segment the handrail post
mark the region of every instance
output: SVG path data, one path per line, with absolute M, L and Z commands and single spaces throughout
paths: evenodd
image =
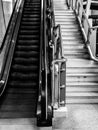
M 54 80 L 53 85 L 53 101 L 54 109 L 56 109 L 60 107 L 61 106 L 65 106 L 66 102 L 66 59 L 64 58 L 60 58 L 62 59 L 57 59 L 52 62 L 53 70 L 52 68 L 53 72 L 53 80 L 54 78 L 53 82 Z M 58 81 L 55 77 L 55 65 L 57 65 L 59 66 L 56 66 L 58 75 Z M 57 84 L 55 86 L 56 79 L 58 83 L 58 87 Z M 55 95 L 55 91 L 58 93 L 58 94 Z M 55 89 L 56 89 L 58 90 L 56 91 Z M 64 72 L 63 74 L 61 73 Z M 62 80 L 63 78 L 63 82 Z

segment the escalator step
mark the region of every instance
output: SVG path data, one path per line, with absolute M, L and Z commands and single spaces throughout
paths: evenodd
M 39 36 L 35 35 L 19 35 L 18 39 L 19 37 L 19 39 L 23 39 L 26 40 L 24 39 L 28 40 L 39 39 Z
M 36 29 L 38 30 L 40 27 L 40 25 L 34 26 L 28 26 L 30 25 L 27 26 L 21 25 L 20 29 L 21 29 L 25 30 L 23 29 L 27 30 L 35 30 L 33 29 L 37 30 Z
M 29 11 L 27 12 L 32 11 L 38 11 L 39 13 L 39 8 L 37 8 L 33 6 L 32 8 L 27 8 L 25 7 L 24 11 Z
M 34 51 L 32 50 L 37 51 L 39 50 L 39 49 L 38 45 L 29 45 L 27 42 L 27 45 L 21 44 L 19 44 L 16 48 L 16 50 L 21 51 Z
M 30 21 L 31 22 L 35 21 L 33 22 L 37 22 L 36 21 L 40 22 L 40 18 L 36 17 L 37 18 L 33 18 L 29 17 L 31 18 L 23 18 L 22 21 L 26 22 Z
M 37 14 L 35 15 L 40 15 L 40 14 L 39 10 L 37 13 L 35 9 L 35 11 L 33 10 L 34 11 L 29 11 L 25 10 L 24 12 L 26 16 L 27 14 L 29 18 L 29 15 L 33 14 L 31 15 Z
M 6 91 L 10 94 L 18 94 L 16 93 L 23 94 L 27 94 L 25 93 L 30 94 L 35 94 L 35 92 L 31 90 L 33 89 L 31 88 L 24 88 L 24 89 L 20 87 L 21 88 L 17 87 L 19 88 L 12 87 L 9 92 L 8 90 Z M 37 88 L 34 88 L 35 91 Z M 29 99 L 28 102 L 30 102 Z
M 39 34 L 39 30 L 20 30 L 19 32 L 20 36 L 21 34 L 26 35 L 34 35 L 32 34 L 37 35 Z
M 15 72 L 29 73 L 36 72 L 38 71 L 38 67 L 36 65 L 34 66 L 35 65 L 31 66 L 30 65 L 28 66 L 23 65 L 17 64 L 19 65 L 16 64 L 12 66 L 12 68 L 14 71 Z M 23 64 L 22 62 L 21 64 Z
M 28 14 L 25 14 L 24 12 L 23 17 L 24 18 L 31 18 L 29 17 L 34 18 L 39 18 L 39 14 L 41 13 L 38 14 L 34 13 L 30 14 L 32 13 Z
M 32 50 L 37 51 L 38 51 L 39 47 L 37 46 L 32 47 L 34 46 L 27 46 L 27 49 L 26 46 L 24 46 L 18 45 L 16 48 L 16 52 L 17 50 L 20 51 L 28 51 L 26 52 L 30 51 L 34 51 Z
M 15 51 L 15 57 L 21 57 L 26 58 L 37 57 L 38 58 L 39 53 L 36 51 L 31 51 L 27 53 L 22 51 L 21 53 L 21 51 L 17 51 L 16 53 Z
M 20 80 L 21 80 L 22 83 L 24 80 L 25 80 L 33 82 L 33 80 L 37 80 L 38 76 L 36 73 L 25 74 L 17 72 L 12 72 L 11 75 L 11 79 Z
M 11 88 L 24 88 L 22 89 L 26 88 L 30 89 L 28 88 L 33 88 L 33 89 L 38 87 L 38 83 L 34 82 L 28 82 L 28 84 L 25 80 L 24 82 L 13 80 L 13 82 L 11 81 L 9 81 L 9 86 L 11 86 Z
M 28 40 L 20 40 L 19 38 L 18 43 L 19 45 L 23 45 L 23 47 L 25 43 L 25 46 L 29 46 L 32 45 L 30 46 L 35 45 L 39 45 L 39 40 L 38 39 Z
M 23 22 L 22 20 L 21 24 L 22 22 L 22 25 L 26 26 L 27 25 L 31 26 L 35 26 L 39 24 L 39 20 L 37 23 L 37 21 L 33 21 L 29 22 L 31 21 L 25 22 L 27 21 Z

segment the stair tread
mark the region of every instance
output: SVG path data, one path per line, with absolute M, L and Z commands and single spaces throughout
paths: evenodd
M 98 103 L 98 98 L 84 98 L 86 99 L 82 98 L 80 100 L 80 98 L 76 100 L 77 99 L 73 99 L 69 98 L 71 99 L 67 98 L 66 101 L 67 104 L 94 104 Z
M 93 87 L 94 86 L 88 87 L 84 87 L 86 86 L 80 87 L 82 86 L 78 87 L 66 87 L 66 92 L 85 92 L 83 93 L 88 92 L 98 92 L 98 87 L 97 86 Z
M 98 63 L 95 63 L 94 61 L 87 59 L 88 60 L 84 59 L 73 59 L 75 60 L 70 59 L 72 60 L 68 59 L 67 62 L 67 67 L 81 67 L 81 68 L 85 67 L 89 68 L 90 67 L 98 67 Z
M 66 85 L 69 86 L 98 86 L 98 82 L 66 82 Z
M 98 92 L 94 93 L 96 92 L 87 93 L 89 92 L 77 92 L 79 93 L 75 92 L 74 93 L 72 92 L 68 93 L 65 95 L 68 97 L 72 96 L 79 97 L 83 96 L 81 97 L 87 97 L 85 96 L 90 97 L 98 97 Z
M 82 76 L 80 77 L 85 76 L 93 77 L 98 76 L 98 73 L 77 73 L 73 74 L 75 73 L 69 73 L 71 74 L 67 73 L 67 76 L 73 76 L 71 77 Z

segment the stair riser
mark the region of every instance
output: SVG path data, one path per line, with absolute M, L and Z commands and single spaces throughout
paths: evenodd
M 87 67 L 81 69 L 80 67 L 80 69 L 78 68 L 68 68 L 66 71 L 67 74 L 72 74 L 85 73 L 83 74 L 89 73 L 98 74 L 98 68 L 85 68 Z
M 98 103 L 98 98 L 92 99 L 86 99 L 88 98 L 82 99 L 71 99 L 67 98 L 66 101 L 67 104 L 94 104 Z
M 89 93 L 92 92 L 98 92 L 98 87 L 96 86 L 97 87 L 91 86 L 93 87 L 85 86 L 81 87 L 83 86 L 79 87 L 67 86 L 66 89 L 67 94 L 69 92 L 78 92 L 76 93 L 81 92 L 85 92 L 83 93 L 87 92 Z
M 81 76 L 75 77 L 76 76 L 73 77 L 69 76 L 71 77 L 66 77 L 66 81 L 69 82 L 97 82 L 98 84 L 98 77 L 92 76 L 93 77 L 89 77 L 83 76 L 85 77 Z

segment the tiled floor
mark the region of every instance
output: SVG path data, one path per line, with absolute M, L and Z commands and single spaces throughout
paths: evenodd
M 36 124 L 36 119 L 28 118 L 24 118 L 26 119 L 6 119 L 2 120 L 4 119 L 0 120 L 0 130 L 52 130 L 52 128 L 50 127 L 45 128 L 47 127 L 37 127 Z
M 56 119 L 55 117 L 53 129 L 56 130 L 98 130 L 98 105 L 96 104 L 75 104 L 73 105 L 67 105 L 67 111 L 68 109 L 67 113 L 62 112 L 58 112 L 58 114 L 56 114 Z
M 57 112 L 57 113 L 54 120 L 53 126 L 52 128 L 50 127 L 37 127 L 36 124 L 36 119 L 8 119 L 0 120 L 0 130 L 23 130 L 21 129 L 26 130 L 98 130 L 98 105 L 96 104 L 76 104 L 72 105 L 67 105 L 67 112 L 64 111 L 60 112 L 61 111 Z

